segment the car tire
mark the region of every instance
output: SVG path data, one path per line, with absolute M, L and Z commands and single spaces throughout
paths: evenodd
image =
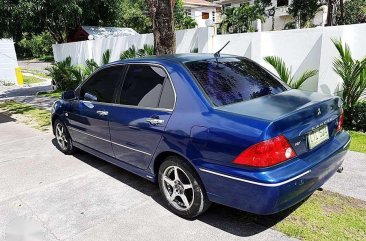
M 54 123 L 54 132 L 56 139 L 57 144 L 59 148 L 59 150 L 65 154 L 69 155 L 74 153 L 75 152 L 75 148 L 73 146 L 72 140 L 70 136 L 67 128 L 65 124 L 60 119 L 56 119 Z
M 201 181 L 196 172 L 181 158 L 177 156 L 170 156 L 162 163 L 159 169 L 158 177 L 159 187 L 168 208 L 170 210 L 174 213 L 184 218 L 191 219 L 196 217 L 204 212 L 209 208 L 211 203 L 208 198 Z

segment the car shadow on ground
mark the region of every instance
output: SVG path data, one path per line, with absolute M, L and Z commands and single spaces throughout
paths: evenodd
M 20 96 L 29 96 L 36 95 L 37 92 L 43 92 L 52 91 L 53 89 L 52 85 L 43 85 L 39 86 L 23 87 L 15 88 L 11 88 L 7 90 L 0 92 L 0 98 L 8 98 Z
M 10 122 L 15 122 L 16 120 L 8 115 L 8 114 L 3 113 L 5 112 L 0 112 L 0 124 Z
M 263 216 L 254 214 L 217 204 L 213 204 L 206 212 L 196 219 L 200 221 L 226 232 L 242 237 L 249 237 L 262 232 L 274 226 L 285 218 L 298 208 L 303 203 L 300 203 L 291 208 L 276 214 Z M 92 155 L 80 150 L 78 150 L 73 156 L 83 162 L 97 169 L 121 182 L 150 197 L 165 208 L 167 208 L 161 195 L 157 185 L 147 180 L 109 163 Z M 55 147 L 59 149 L 55 138 L 51 141 Z

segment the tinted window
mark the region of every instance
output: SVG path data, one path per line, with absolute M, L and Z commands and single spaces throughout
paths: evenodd
M 161 96 L 159 104 L 159 108 L 169 109 L 173 109 L 174 108 L 175 96 L 173 88 L 171 83 L 169 79 L 167 78 L 166 77 L 164 84 L 163 90 Z
M 267 95 L 276 94 L 284 91 L 287 89 L 277 79 L 266 71 L 266 70 L 250 60 L 238 58 L 223 58 L 216 62 L 216 59 L 203 61 L 191 62 L 186 64 L 189 69 L 213 103 L 216 106 L 226 105 L 256 98 Z
M 155 108 L 159 106 L 158 105 L 164 82 L 167 77 L 165 71 L 161 68 L 153 66 L 141 65 L 131 65 L 128 70 L 125 80 L 123 84 L 120 100 L 121 104 L 138 106 L 145 107 L 151 107 Z
M 123 66 L 115 66 L 117 67 L 112 67 L 101 70 L 95 73 L 82 87 L 80 93 L 81 98 L 87 100 L 93 100 L 99 102 L 103 102 L 110 103 L 114 102 L 113 100 L 114 96 L 114 92 L 117 86 L 122 74 L 123 70 Z

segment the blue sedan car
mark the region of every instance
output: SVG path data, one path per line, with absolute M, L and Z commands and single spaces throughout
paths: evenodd
M 111 63 L 100 68 L 75 90 L 64 92 L 61 100 L 55 102 L 52 109 L 52 126 L 60 149 L 66 154 L 70 154 L 77 148 L 85 151 L 158 184 L 168 208 L 176 214 L 186 218 L 193 218 L 205 211 L 214 202 L 257 214 L 272 214 L 290 207 L 303 200 L 324 184 L 341 166 L 350 142 L 350 135 L 342 131 L 343 115 L 341 100 L 337 97 L 292 89 L 258 64 L 248 59 L 230 55 L 215 56 L 211 54 L 186 54 L 135 59 Z

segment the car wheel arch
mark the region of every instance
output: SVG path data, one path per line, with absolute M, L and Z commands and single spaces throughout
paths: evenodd
M 58 114 L 54 114 L 51 118 L 51 124 L 52 130 L 54 135 L 55 134 L 54 131 L 54 124 L 57 119 L 60 119 L 60 116 Z
M 164 152 L 160 152 L 154 159 L 153 166 L 153 173 L 157 176 L 160 167 L 163 162 L 170 156 L 175 156 L 179 157 L 183 160 L 193 169 L 199 178 L 200 176 L 192 162 L 186 157 L 183 155 L 179 153 L 171 151 L 162 151 Z

